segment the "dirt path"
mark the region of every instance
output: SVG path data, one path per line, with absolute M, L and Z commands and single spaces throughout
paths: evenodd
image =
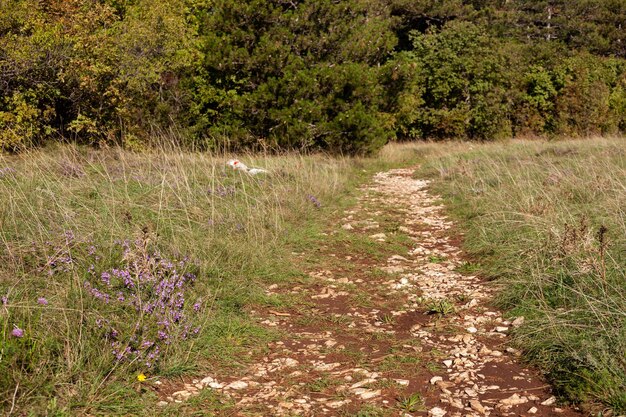
M 371 185 L 365 188 L 357 206 L 348 212 L 335 229 L 373 243 L 358 251 L 329 237 L 329 244 L 316 255 L 326 260 L 324 269 L 310 271 L 311 281 L 299 286 L 271 286 L 271 293 L 292 294 L 301 301 L 288 309 L 255 311 L 262 323 L 284 331 L 284 339 L 269 345 L 265 356 L 238 378 L 211 375 L 201 380 L 191 381 L 178 391 L 165 394 L 163 405 L 170 401 L 183 401 L 205 389 L 214 389 L 230 397 L 237 406 L 223 415 L 240 416 L 482 416 L 569 416 L 578 414 L 570 409 L 558 408 L 549 389 L 537 374 L 516 363 L 517 351 L 507 347 L 507 332 L 522 320 L 508 321 L 487 305 L 492 289 L 476 277 L 454 271 L 462 264 L 460 248 L 449 237 L 452 224 L 446 218 L 436 196 L 429 194 L 428 182 L 412 179 L 413 169 L 398 169 L 376 175 Z M 406 240 L 405 251 L 380 258 L 377 248 L 384 254 L 399 235 Z

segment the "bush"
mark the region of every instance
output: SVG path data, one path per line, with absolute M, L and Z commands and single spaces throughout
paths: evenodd
M 504 58 L 493 45 L 496 41 L 488 36 L 483 29 L 471 23 L 455 21 L 447 24 L 439 31 L 433 31 L 424 35 L 414 33 L 412 53 L 424 80 L 423 105 L 413 126 L 402 128 L 420 132 L 422 137 L 447 138 L 467 138 L 485 140 L 496 139 L 510 135 L 506 96 L 507 88 Z

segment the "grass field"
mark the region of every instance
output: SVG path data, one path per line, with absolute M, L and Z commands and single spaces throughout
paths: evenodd
M 269 169 L 272 175 L 253 177 L 224 169 L 228 155 L 191 154 L 175 150 L 136 153 L 65 146 L 0 158 L 0 405 L 3 414 L 64 415 L 153 415 L 156 397 L 143 389 L 137 377 L 195 375 L 239 369 L 276 334 L 255 324 L 245 311 L 253 305 L 289 302 L 267 298 L 263 290 L 270 284 L 290 280 L 302 273 L 293 267 L 291 251 L 304 251 L 321 224 L 336 216 L 374 170 L 421 163 L 416 176 L 430 178 L 465 235 L 465 248 L 471 259 L 463 268 L 496 279 L 502 290 L 496 303 L 514 315 L 524 315 L 526 324 L 515 333 L 515 342 L 525 350 L 526 358 L 543 369 L 563 397 L 626 411 L 626 142 L 622 139 L 551 142 L 516 141 L 482 145 L 462 143 L 390 145 L 377 158 L 361 159 L 286 154 L 281 156 L 239 155 L 250 165 Z M 208 392 L 182 408 L 169 410 L 179 415 L 226 406 Z
M 248 352 L 274 336 L 251 322 L 243 310 L 253 302 L 263 302 L 264 285 L 290 278 L 289 242 L 298 241 L 339 197 L 346 194 L 362 174 L 360 160 L 310 156 L 284 155 L 279 157 L 243 156 L 246 162 L 269 169 L 272 175 L 255 177 L 225 170 L 226 155 L 191 154 L 174 151 L 136 154 L 119 150 L 98 151 L 86 148 L 64 147 L 31 152 L 18 157 L 0 156 L 0 332 L 0 406 L 5 412 L 29 410 L 35 414 L 59 415 L 77 413 L 115 414 L 142 413 L 153 398 L 139 394 L 138 374 L 171 376 L 198 373 L 213 367 L 243 367 Z
M 515 316 L 525 316 L 525 324 L 515 334 L 515 343 L 525 351 L 525 358 L 545 371 L 560 395 L 578 402 L 597 403 L 599 409 L 609 407 L 623 413 L 626 407 L 626 139 L 593 139 L 550 143 L 534 141 L 479 145 L 424 146 L 422 151 L 431 155 L 417 176 L 430 177 L 466 236 L 464 247 L 472 259 L 464 268 L 496 280 L 502 290 L 496 303 Z

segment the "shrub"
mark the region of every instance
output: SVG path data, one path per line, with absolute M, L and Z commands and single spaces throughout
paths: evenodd
M 448 138 L 494 139 L 510 135 L 510 124 L 507 117 L 505 66 L 504 58 L 493 45 L 496 41 L 489 37 L 483 29 L 471 23 L 454 21 L 447 24 L 439 31 L 435 31 L 425 34 L 414 34 L 413 42 L 414 46 L 413 54 L 422 72 L 425 83 L 423 97 L 425 104 L 421 111 L 413 129 L 421 131 L 423 137 Z

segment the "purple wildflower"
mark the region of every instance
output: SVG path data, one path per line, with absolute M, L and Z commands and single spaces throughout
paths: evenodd
M 318 199 L 314 196 L 310 194 L 308 195 L 307 196 L 308 200 L 314 204 L 316 208 L 321 208 L 321 204 Z
M 141 347 L 145 349 L 149 348 L 154 345 L 154 342 L 150 341 L 144 341 L 141 346 Z
M 39 297 L 37 301 L 39 303 L 37 304 L 44 305 L 48 305 L 48 303 L 47 299 L 43 297 Z
M 5 167 L 7 168 L 0 168 L 0 179 L 5 177 L 16 172 L 16 170 L 10 167 Z
M 8 297 L 6 296 L 2 296 L 1 299 L 2 305 L 6 306 L 8 303 Z
M 24 330 L 19 328 L 20 327 L 15 326 L 11 333 L 13 337 L 20 338 L 22 338 L 24 335 Z
M 66 243 L 69 244 L 74 241 L 75 237 L 73 231 L 69 230 L 67 232 L 66 230 L 64 234 L 66 241 Z
M 200 310 L 201 306 L 202 305 L 198 302 L 193 305 L 193 309 L 196 313 L 197 312 Z

